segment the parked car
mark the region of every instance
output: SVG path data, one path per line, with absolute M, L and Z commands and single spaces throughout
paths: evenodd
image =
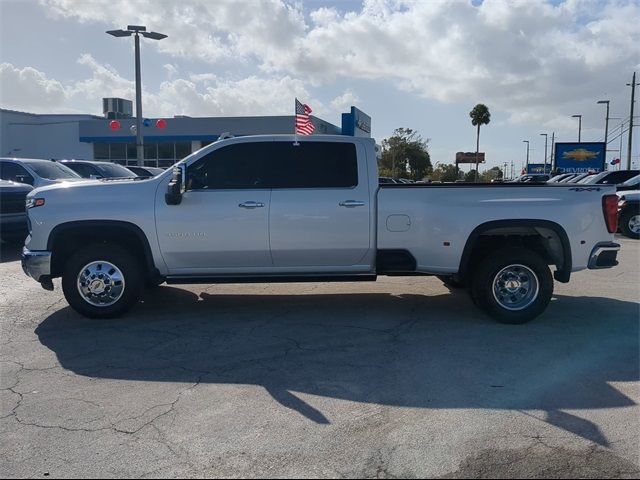
M 547 183 L 557 183 L 564 179 L 569 177 L 573 175 L 574 174 L 568 173 L 562 173 L 564 174 L 560 174 L 556 175 L 549 179 Z
M 633 177 L 640 174 L 640 170 L 619 170 L 615 171 L 605 171 L 583 179 L 578 183 L 584 184 L 597 185 L 615 185 L 620 184 Z
M 8 158 L 0 158 L 0 179 L 7 180 L 30 185 L 36 188 L 43 186 L 64 182 L 75 182 L 84 180 L 78 174 L 63 165 L 59 163 L 48 160 L 34 159 Z
M 618 205 L 619 225 L 621 233 L 629 238 L 640 239 L 640 190 L 635 191 L 624 191 L 618 193 L 619 201 Z
M 24 240 L 28 233 L 26 207 L 25 203 L 27 194 L 34 188 L 29 185 L 5 180 L 0 180 L 0 238 L 4 241 L 9 241 Z
M 161 168 L 156 167 L 140 166 L 127 166 L 126 168 L 134 173 L 139 177 L 146 178 L 151 178 L 156 176 L 164 172 L 165 170 Z
M 564 183 L 579 183 L 583 180 L 587 179 L 589 177 L 596 175 L 596 173 L 581 173 L 583 174 L 579 174 L 574 177 L 569 179 L 565 182 L 561 182 Z
M 618 192 L 622 191 L 633 190 L 639 190 L 640 188 L 640 175 L 635 175 L 637 176 L 633 177 L 626 181 L 616 186 Z
M 620 246 L 613 241 L 617 226 L 617 198 L 613 185 L 590 190 L 540 184 L 378 184 L 375 139 L 332 135 L 298 137 L 296 147 L 293 135 L 241 136 L 214 142 L 176 164 L 173 169 L 147 181 L 87 182 L 63 188 L 51 187 L 30 192 L 28 213 L 32 227 L 23 251 L 23 270 L 47 289 L 53 289 L 53 278 L 62 277 L 62 290 L 71 307 L 87 317 L 106 318 L 121 315 L 136 304 L 146 283 L 189 283 L 375 281 L 378 275 L 437 275 L 467 286 L 477 306 L 503 323 L 524 323 L 543 313 L 553 296 L 554 280 L 567 283 L 574 271 L 615 267 Z
M 115 163 L 109 162 L 82 160 L 59 160 L 58 163 L 62 164 L 75 172 L 80 176 L 87 179 L 118 178 L 134 178 L 139 176 L 124 166 Z
M 550 179 L 550 175 L 546 174 L 526 174 L 518 177 L 509 183 L 545 183 Z

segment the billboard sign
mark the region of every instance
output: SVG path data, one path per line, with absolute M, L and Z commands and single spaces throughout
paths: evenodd
M 476 164 L 476 152 L 456 152 L 456 164 Z M 485 152 L 478 152 L 477 157 L 479 163 L 485 163 Z
M 605 156 L 606 146 L 604 142 L 576 142 L 572 143 L 555 143 L 555 165 L 559 173 L 581 173 L 600 172 L 605 170 Z
M 527 167 L 527 174 L 550 174 L 552 169 L 550 164 L 547 164 L 545 169 L 545 164 L 542 163 L 538 164 L 534 164 L 530 163 Z

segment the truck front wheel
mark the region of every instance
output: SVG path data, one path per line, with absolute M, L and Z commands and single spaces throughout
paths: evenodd
M 502 323 L 511 324 L 520 324 L 525 323 L 539 316 L 547 307 L 553 294 L 553 280 L 549 267 L 543 258 L 533 251 L 522 248 L 510 248 L 491 252 L 478 264 L 472 278 L 471 293 L 476 304 L 488 314 Z
M 129 309 L 138 301 L 144 282 L 142 269 L 133 255 L 118 245 L 108 244 L 92 244 L 78 251 L 67 260 L 62 277 L 62 286 L 65 297 L 70 306 L 79 313 L 90 318 L 113 318 L 121 315 Z

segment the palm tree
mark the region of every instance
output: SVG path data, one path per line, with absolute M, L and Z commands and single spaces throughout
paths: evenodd
M 480 126 L 483 125 L 489 124 L 491 115 L 488 108 L 483 104 L 477 104 L 472 110 L 469 114 L 472 120 L 472 125 L 477 126 L 477 135 L 476 158 L 476 183 L 478 180 L 478 160 L 479 144 Z

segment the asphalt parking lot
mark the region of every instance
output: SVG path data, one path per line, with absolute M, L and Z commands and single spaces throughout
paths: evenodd
M 576 273 L 569 285 L 556 283 L 554 299 L 545 314 L 526 326 L 499 325 L 476 310 L 464 291 L 450 291 L 433 277 L 381 278 L 376 283 L 290 284 L 163 286 L 147 293 L 142 303 L 123 319 L 95 321 L 82 318 L 66 305 L 57 279 L 55 292 L 47 292 L 21 272 L 17 246 L 2 245 L 0 262 L 0 474 L 7 477 L 145 477 L 169 476 L 214 477 L 532 477 L 637 478 L 640 474 L 640 306 L 640 242 L 622 238 L 621 265 L 614 269 Z

